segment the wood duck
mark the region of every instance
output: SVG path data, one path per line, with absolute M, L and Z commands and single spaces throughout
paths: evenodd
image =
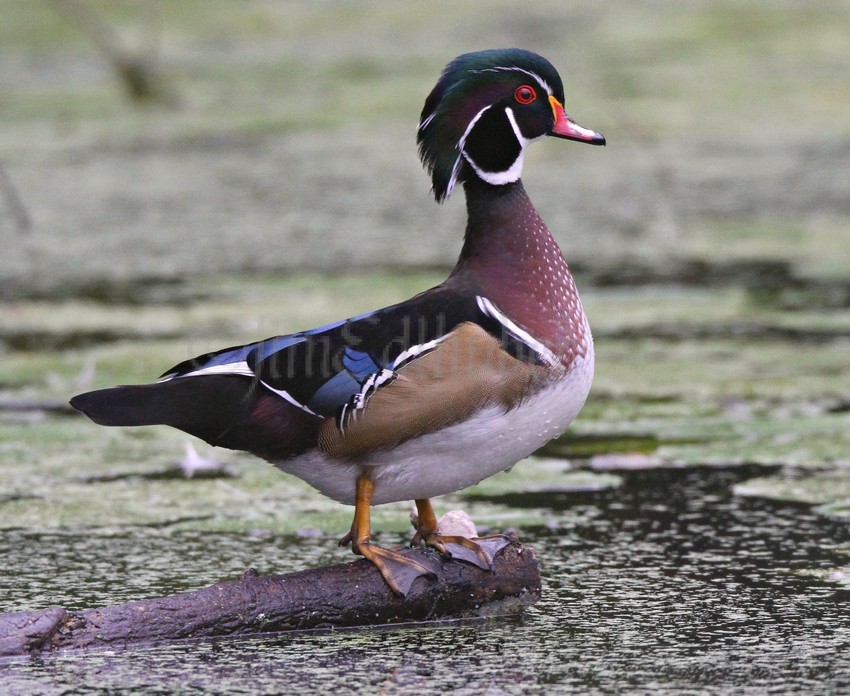
M 526 49 L 497 49 L 463 54 L 448 64 L 425 102 L 417 132 L 420 159 L 431 176 L 435 200 L 442 203 L 460 182 L 466 194 L 468 219 L 463 246 L 455 268 L 443 283 L 398 304 L 314 329 L 209 353 L 176 365 L 153 384 L 116 387 L 77 395 L 70 403 L 99 424 L 114 426 L 166 424 L 196 436 L 212 445 L 248 451 L 297 476 L 334 500 L 356 506 L 350 532 L 340 541 L 375 564 L 393 592 L 404 595 L 417 576 L 430 574 L 427 564 L 370 543 L 370 505 L 414 499 L 419 521 L 413 540 L 489 568 L 499 543 L 440 535 L 429 498 L 466 488 L 513 465 L 562 432 L 577 415 L 590 390 L 595 358 L 590 330 L 569 269 L 557 244 L 537 212 L 520 181 L 525 148 L 546 135 L 602 146 L 605 137 L 579 125 L 565 113 L 562 81 L 551 63 Z

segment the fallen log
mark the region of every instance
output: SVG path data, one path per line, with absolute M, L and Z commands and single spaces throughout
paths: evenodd
M 515 613 L 539 599 L 541 584 L 535 553 L 514 539 L 495 556 L 493 571 L 484 570 L 472 564 L 442 557 L 433 550 L 409 549 L 402 552 L 431 567 L 436 577 L 418 577 L 405 598 L 394 595 L 371 562 L 361 559 L 350 563 L 272 576 L 261 576 L 249 569 L 239 580 L 219 582 L 203 589 L 107 607 L 75 611 L 53 606 L 39 610 L 0 614 L 0 656 L 23 655 L 58 649 L 117 649 L 135 644 L 302 630 L 429 621 L 499 615 Z

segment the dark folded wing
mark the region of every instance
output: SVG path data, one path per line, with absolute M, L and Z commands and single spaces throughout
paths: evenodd
M 420 361 L 463 324 L 479 327 L 481 335 L 489 336 L 506 356 L 525 365 L 550 365 L 557 361 L 548 349 L 500 312 L 486 297 L 456 293 L 443 288 L 435 288 L 398 305 L 315 329 L 213 352 L 179 364 L 164 374 L 162 381 L 210 375 L 240 375 L 254 380 L 281 398 L 311 414 L 334 419 L 341 425 L 345 413 L 362 406 L 375 394 L 395 382 L 405 366 Z

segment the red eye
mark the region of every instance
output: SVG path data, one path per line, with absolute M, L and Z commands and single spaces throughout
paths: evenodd
M 517 88 L 514 95 L 517 102 L 521 104 L 528 104 L 532 102 L 536 99 L 536 91 L 530 86 L 524 85 Z

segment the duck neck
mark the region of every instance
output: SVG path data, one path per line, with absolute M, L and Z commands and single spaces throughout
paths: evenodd
M 468 220 L 463 248 L 451 277 L 470 285 L 497 305 L 500 310 L 569 363 L 579 354 L 584 355 L 589 351 L 590 335 L 573 279 L 560 249 L 526 193 L 520 180 L 502 185 L 491 185 L 477 178 L 472 178 L 464 183 L 468 214 Z
M 468 218 L 463 245 L 457 266 L 480 272 L 484 270 L 493 270 L 498 266 L 500 271 L 515 273 L 517 262 L 523 263 L 527 260 L 526 243 L 542 232 L 551 237 L 524 189 L 521 180 L 501 185 L 491 185 L 476 177 L 464 183 Z

